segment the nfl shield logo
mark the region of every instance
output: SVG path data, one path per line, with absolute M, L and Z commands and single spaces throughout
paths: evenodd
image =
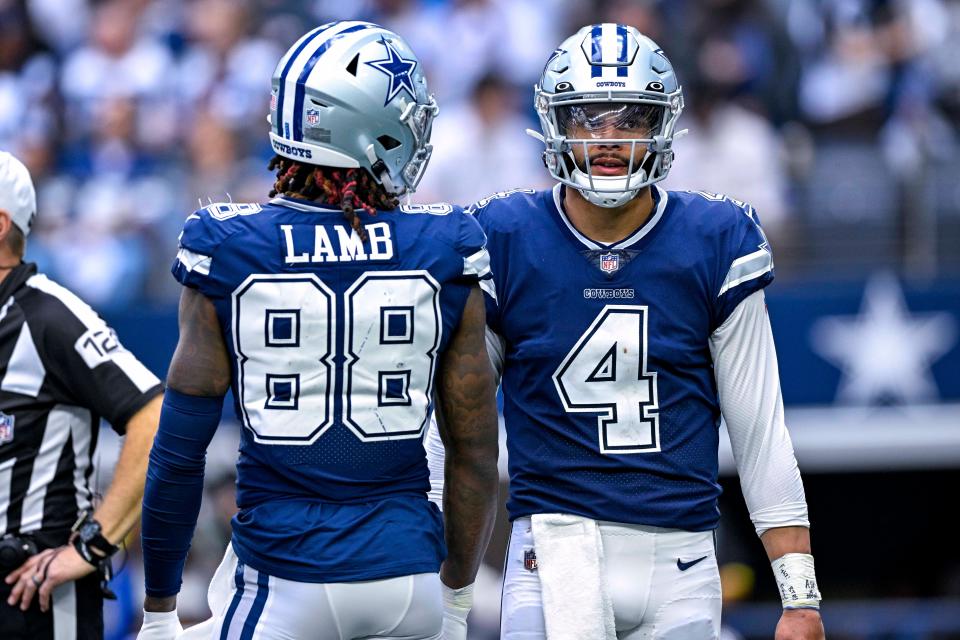
M 619 254 L 611 253 L 607 253 L 605 254 L 601 254 L 600 259 L 600 269 L 606 273 L 612 273 L 618 270 L 620 266 L 620 258 Z
M 14 433 L 15 416 L 10 415 L 0 412 L 0 445 L 13 441 Z
M 316 125 L 319 121 L 319 111 L 315 109 L 308 109 L 306 112 L 306 118 L 307 124 L 312 125 Z

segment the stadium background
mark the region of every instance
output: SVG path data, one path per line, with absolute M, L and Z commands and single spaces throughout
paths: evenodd
M 162 377 L 176 339 L 176 284 L 168 272 L 182 220 L 201 202 L 262 200 L 272 181 L 265 119 L 272 68 L 287 46 L 310 27 L 333 18 L 374 20 L 403 34 L 418 54 L 442 109 L 433 135 L 436 152 L 416 201 L 466 202 L 516 186 L 549 186 L 537 143 L 522 133 L 533 121 L 531 87 L 554 46 L 583 24 L 612 20 L 632 24 L 658 41 L 673 59 L 689 106 L 681 122 L 691 133 L 676 144 L 677 160 L 666 186 L 728 193 L 755 205 L 774 245 L 778 279 L 767 292 L 779 353 L 788 421 L 805 478 L 827 630 L 832 639 L 960 639 L 960 558 L 953 519 L 960 488 L 960 26 L 960 0 L 351 0 L 112 0 L 0 0 L 0 146 L 24 159 L 38 184 L 39 214 L 27 258 L 86 299 L 112 323 L 127 346 Z M 769 638 L 780 610 L 772 577 L 743 505 L 728 448 L 721 450 L 725 492 L 719 542 L 728 637 Z M 237 424 L 224 424 L 209 456 L 206 496 L 179 604 L 185 622 L 206 617 L 204 590 L 229 535 Z M 134 637 L 143 587 L 137 536 L 132 536 L 114 588 L 121 597 L 107 609 L 108 638 Z M 481 577 L 472 638 L 496 638 L 501 563 L 506 528 L 500 526 Z M 108 481 L 117 442 L 105 433 L 97 479 L 102 488 Z

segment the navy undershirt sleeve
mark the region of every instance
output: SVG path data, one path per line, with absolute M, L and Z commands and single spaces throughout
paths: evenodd
M 196 524 L 202 498 L 206 452 L 220 421 L 223 397 L 206 397 L 192 396 L 168 389 L 165 395 L 158 429 L 150 455 L 142 509 L 142 541 L 146 594 L 153 597 L 169 597 L 179 593 L 184 564 Z

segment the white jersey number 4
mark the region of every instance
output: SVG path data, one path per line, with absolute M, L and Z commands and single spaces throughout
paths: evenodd
M 562 362 L 553 377 L 561 402 L 567 412 L 599 414 L 598 425 L 600 451 L 605 454 L 629 454 L 659 452 L 660 448 L 657 384 L 657 374 L 647 370 L 647 306 L 607 305 L 594 320 Z

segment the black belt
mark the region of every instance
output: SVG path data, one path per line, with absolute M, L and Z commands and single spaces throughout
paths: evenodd
M 58 547 L 66 543 L 70 534 L 69 529 L 61 532 L 43 532 L 12 534 L 4 534 L 0 540 L 0 575 L 5 576 L 18 567 L 31 556 L 46 549 Z

